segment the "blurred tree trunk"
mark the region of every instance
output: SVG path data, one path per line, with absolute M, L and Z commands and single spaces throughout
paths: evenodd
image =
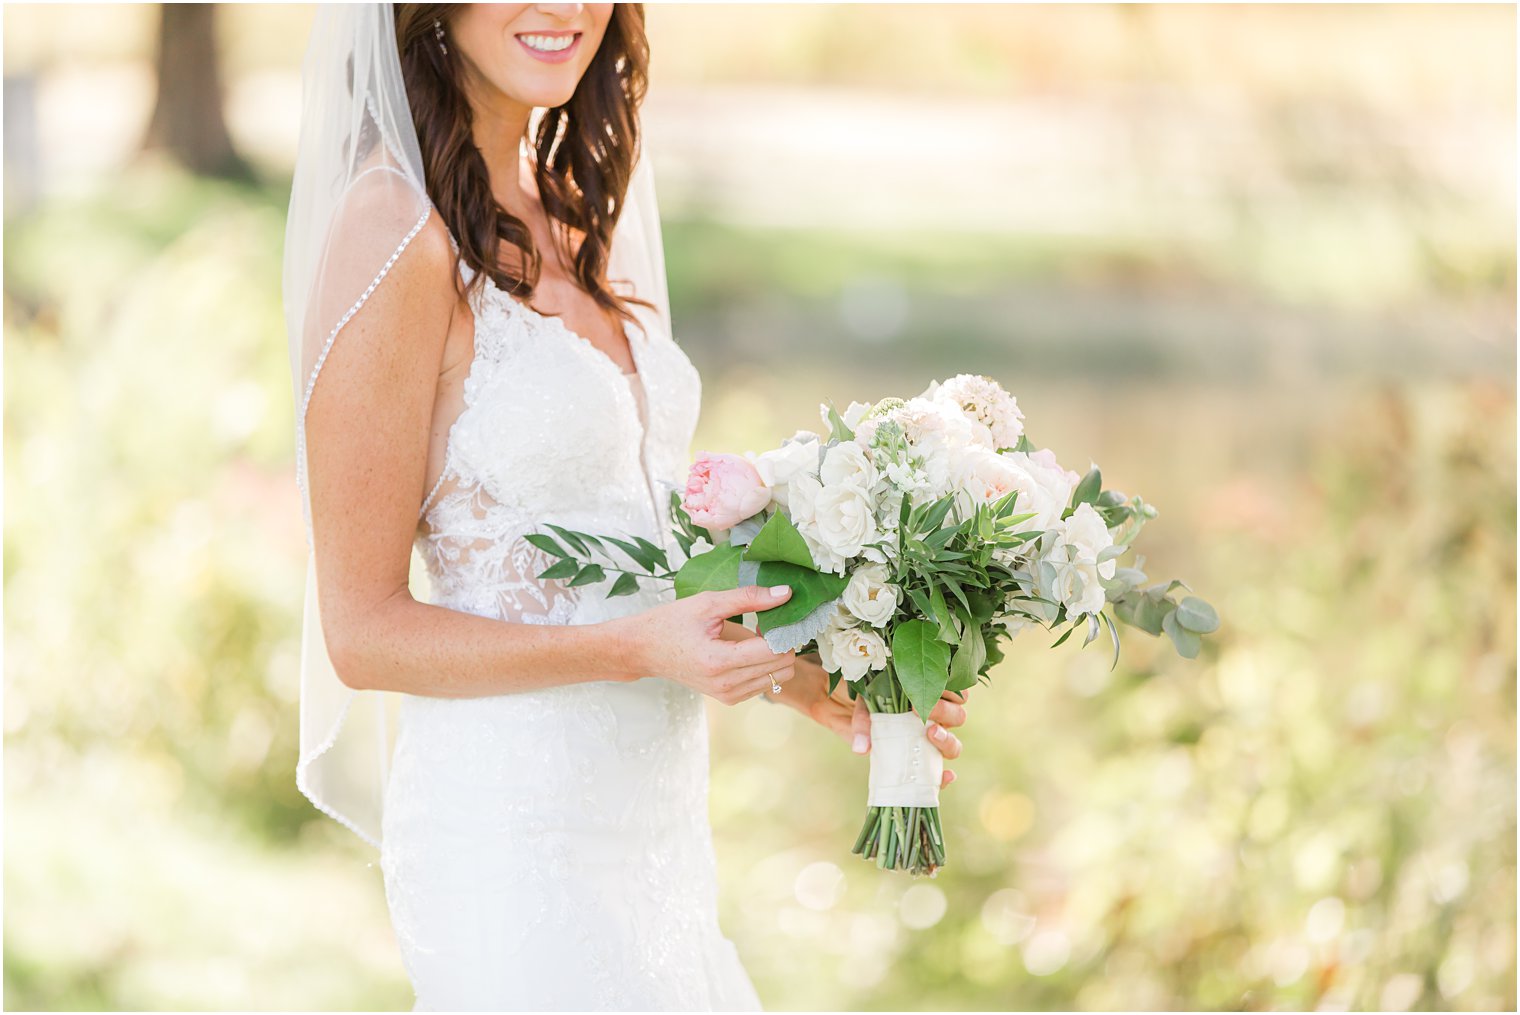
M 246 179 L 252 172 L 233 146 L 223 115 L 223 94 L 215 35 L 216 5 L 199 3 L 161 4 L 156 71 L 158 95 L 143 147 L 165 151 L 197 174 Z

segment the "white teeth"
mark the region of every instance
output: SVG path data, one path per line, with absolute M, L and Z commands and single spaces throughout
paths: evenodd
M 526 45 L 536 50 L 546 52 L 557 52 L 566 49 L 574 42 L 575 36 L 571 35 L 559 37 L 553 37 L 538 35 L 521 35 L 520 37 Z

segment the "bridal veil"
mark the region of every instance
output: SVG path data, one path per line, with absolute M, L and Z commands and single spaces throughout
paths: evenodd
M 300 658 L 300 749 L 296 773 L 297 786 L 315 806 L 377 848 L 393 733 L 394 693 L 350 688 L 338 677 L 329 657 L 320 617 L 307 463 L 306 411 L 317 383 L 343 383 L 342 377 L 323 375 L 323 366 L 344 329 L 380 286 L 432 213 L 419 144 L 406 95 L 395 35 L 392 3 L 320 4 L 303 67 L 301 127 L 285 237 L 283 295 L 294 395 L 297 481 L 301 494 L 308 549 Z M 669 335 L 670 317 L 661 232 L 647 141 L 640 137 L 640 149 L 609 254 L 610 283 L 656 305 L 651 318 Z

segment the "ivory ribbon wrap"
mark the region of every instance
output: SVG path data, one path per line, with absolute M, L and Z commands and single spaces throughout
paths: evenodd
M 928 739 L 925 723 L 915 712 L 897 713 L 871 713 L 871 739 L 868 799 L 868 806 L 937 807 L 940 784 L 943 772 L 943 757 Z

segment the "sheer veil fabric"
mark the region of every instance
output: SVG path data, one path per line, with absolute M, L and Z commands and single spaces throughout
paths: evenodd
M 285 238 L 283 292 L 294 396 L 297 480 L 302 496 L 308 551 L 301 650 L 299 788 L 315 806 L 378 849 L 381 843 L 382 814 L 394 733 L 395 693 L 352 690 L 340 680 L 330 660 L 319 616 L 313 529 L 307 475 L 306 410 L 317 384 L 340 382 L 322 372 L 329 352 L 423 227 L 432 209 L 425 188 L 421 154 L 402 80 L 391 3 L 320 4 L 303 68 L 301 128 Z M 670 340 L 668 297 L 661 232 L 647 141 L 642 145 L 610 252 L 608 275 L 615 285 L 656 305 L 639 319 Z

